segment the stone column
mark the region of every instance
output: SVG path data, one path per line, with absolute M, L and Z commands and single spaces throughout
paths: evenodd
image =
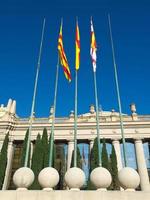
M 150 191 L 150 186 L 148 173 L 145 159 L 143 146 L 142 141 L 141 139 L 135 139 L 135 146 L 136 156 L 137 160 L 138 172 L 140 176 L 140 182 L 141 190 L 144 191 Z
M 9 184 L 11 175 L 12 165 L 13 158 L 14 152 L 13 142 L 11 141 L 9 141 L 7 155 L 7 167 L 6 168 L 4 181 L 3 185 L 2 190 L 4 190 L 8 189 Z
M 67 164 L 67 171 L 70 167 L 72 158 L 72 153 L 74 149 L 74 141 L 68 141 L 68 151 Z
M 119 171 L 123 168 L 122 163 L 121 151 L 119 137 L 118 139 L 114 139 L 112 142 L 112 143 L 114 147 L 117 159 L 117 163 L 118 171 Z M 124 190 L 121 186 L 120 189 L 122 192 Z
M 1 153 L 2 144 L 3 146 L 3 141 L 1 139 L 0 142 L 0 151 Z
M 119 139 L 114 139 L 112 142 L 113 145 L 115 149 L 117 160 L 118 171 L 120 171 L 122 168 L 122 160 L 121 155 L 120 144 Z
M 90 146 L 89 144 L 90 153 L 92 149 L 94 144 L 94 140 L 90 140 Z

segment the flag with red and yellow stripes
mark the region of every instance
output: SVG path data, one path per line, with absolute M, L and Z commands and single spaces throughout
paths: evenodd
M 97 57 L 96 54 L 97 48 L 95 36 L 93 25 L 92 20 L 91 18 L 91 47 L 90 52 L 92 60 L 93 67 L 93 71 L 96 72 L 96 61 Z
M 75 69 L 78 70 L 80 65 L 80 37 L 78 23 L 76 25 L 76 37 L 75 41 L 76 51 L 76 56 Z
M 58 48 L 60 60 L 61 64 L 63 68 L 66 79 L 70 82 L 71 80 L 71 75 L 67 59 L 65 53 L 63 45 L 62 30 L 62 24 L 61 24 L 59 36 L 58 41 Z

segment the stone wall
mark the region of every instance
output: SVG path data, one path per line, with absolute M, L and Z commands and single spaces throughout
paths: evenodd
M 134 192 L 120 191 L 0 191 L 0 200 L 142 200 L 150 200 L 150 192 L 144 192 L 138 191 Z

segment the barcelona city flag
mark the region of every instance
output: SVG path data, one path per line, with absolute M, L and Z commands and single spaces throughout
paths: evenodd
M 58 48 L 60 60 L 61 64 L 63 68 L 66 79 L 70 82 L 71 80 L 71 75 L 67 59 L 65 53 L 63 45 L 62 30 L 62 24 L 61 24 L 59 36 L 58 41 Z
M 75 69 L 78 70 L 80 65 L 80 37 L 78 23 L 76 25 L 76 37 L 75 41 L 76 51 L 76 56 Z
M 92 20 L 91 18 L 91 44 L 90 53 L 92 60 L 93 67 L 93 71 L 96 72 L 96 61 L 97 57 L 96 54 L 97 48 L 95 36 L 93 25 Z

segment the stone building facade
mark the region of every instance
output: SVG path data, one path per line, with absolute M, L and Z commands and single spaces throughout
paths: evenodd
M 138 115 L 136 112 L 135 106 L 133 103 L 131 106 L 131 115 L 123 114 L 124 132 L 126 141 L 134 145 L 137 168 L 141 180 L 140 187 L 142 191 L 150 191 L 150 185 L 148 171 L 149 165 L 146 163 L 150 162 L 150 157 L 145 157 L 143 145 L 144 143 L 148 143 L 147 144 L 148 151 L 150 151 L 150 115 Z M 3 188 L 3 190 L 9 189 L 13 168 L 13 162 L 15 162 L 15 156 L 18 152 L 19 155 L 19 145 L 23 142 L 26 131 L 29 126 L 29 118 L 21 118 L 17 116 L 16 111 L 16 101 L 9 99 L 7 106 L 1 105 L 0 110 L 0 149 L 1 149 L 5 135 L 8 131 L 10 139 L 8 149 L 8 160 Z M 105 139 L 107 143 L 114 145 L 116 152 L 118 167 L 119 171 L 123 166 L 123 162 L 121 154 L 121 136 L 119 114 L 113 110 L 109 112 L 107 111 L 99 111 L 100 125 L 100 137 Z M 74 125 L 74 114 L 72 111 L 68 117 L 64 117 L 56 118 L 55 125 L 55 142 L 60 143 L 66 144 L 67 150 L 67 169 L 70 168 L 72 152 L 74 147 L 73 139 Z M 90 151 L 93 145 L 94 139 L 96 136 L 96 127 L 95 110 L 93 105 L 91 105 L 89 113 L 86 113 L 78 116 L 78 121 L 77 119 L 78 127 L 77 138 L 79 143 L 84 143 L 88 145 Z M 46 127 L 49 133 L 50 133 L 52 121 L 52 114 L 53 110 L 51 109 L 50 117 L 44 118 L 38 118 L 34 117 L 31 140 L 31 144 L 33 144 L 35 140 L 38 133 L 42 133 L 43 129 Z M 31 155 L 32 153 L 32 148 L 31 149 Z

